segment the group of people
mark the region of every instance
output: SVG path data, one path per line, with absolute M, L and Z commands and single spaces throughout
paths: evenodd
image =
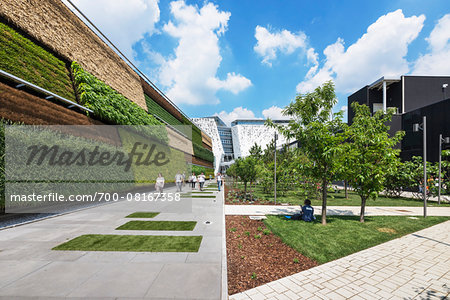
M 186 177 L 184 173 L 178 172 L 175 176 L 175 183 L 177 188 L 177 192 L 182 192 L 182 189 L 185 184 L 188 183 L 190 184 L 192 189 L 196 189 L 197 182 L 199 190 L 203 191 L 203 188 L 206 181 L 206 177 L 203 172 L 197 176 L 193 173 L 186 181 Z M 165 180 L 161 173 L 158 173 L 158 176 L 156 180 L 155 187 L 156 192 L 162 193 L 165 184 Z M 218 187 L 218 191 L 220 191 L 223 184 L 223 177 L 219 172 L 216 176 L 216 179 Z M 211 182 L 212 180 L 212 175 L 208 175 Z

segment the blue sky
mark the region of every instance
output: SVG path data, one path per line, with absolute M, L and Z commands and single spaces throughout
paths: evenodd
M 430 75 L 450 75 L 450 5 L 448 1 L 431 0 L 427 1 L 293 1 L 268 0 L 212 1 L 102 0 L 74 0 L 75 4 L 135 62 L 144 73 L 190 117 L 200 117 L 218 114 L 228 123 L 237 118 L 280 118 L 280 110 L 296 97 L 296 93 L 305 93 L 327 80 L 334 80 L 339 101 L 334 110 L 346 109 L 348 95 L 382 76 L 397 77 L 403 74 Z

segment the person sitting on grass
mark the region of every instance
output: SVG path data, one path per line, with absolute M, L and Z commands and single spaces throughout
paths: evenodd
M 313 221 L 316 219 L 314 215 L 314 209 L 311 205 L 311 201 L 307 199 L 304 202 L 304 204 L 301 209 L 302 209 L 301 219 L 304 221 L 309 222 Z

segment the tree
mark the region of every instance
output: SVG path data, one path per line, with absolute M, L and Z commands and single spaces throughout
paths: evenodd
M 385 186 L 386 194 L 391 197 L 400 197 L 402 193 L 406 188 L 410 188 L 416 185 L 417 181 L 415 181 L 415 167 L 413 161 L 408 161 L 402 162 L 398 160 L 395 165 L 390 170 L 386 176 L 385 181 Z
M 262 150 L 261 146 L 259 146 L 255 141 L 255 144 L 251 147 L 249 151 L 251 157 L 252 156 L 256 158 L 256 159 L 260 159 L 262 155 Z
M 355 102 L 351 104 L 355 114 L 352 124 L 346 130 L 347 143 L 343 146 L 345 155 L 344 162 L 347 167 L 345 169 L 345 176 L 361 199 L 360 222 L 364 222 L 365 207 L 367 198 L 372 198 L 376 199 L 379 193 L 384 189 L 385 179 L 387 175 L 395 171 L 398 159 L 399 149 L 394 149 L 394 147 L 402 138 L 405 132 L 399 131 L 394 136 L 390 137 L 388 132 L 389 128 L 388 124 L 391 120 L 394 111 L 390 110 L 386 113 L 379 111 L 372 116 L 368 107 Z
M 311 162 L 310 168 L 302 170 L 308 175 L 312 177 L 315 181 L 321 181 L 322 201 L 322 224 L 326 225 L 327 188 L 328 184 L 336 178 L 338 168 L 341 145 L 344 140 L 342 133 L 342 129 L 345 125 L 342 121 L 342 112 L 332 114 L 332 108 L 337 102 L 333 82 L 329 81 L 318 87 L 313 92 L 297 95 L 295 101 L 291 103 L 283 110 L 283 114 L 292 118 L 287 127 L 277 125 L 268 120 L 267 124 L 277 128 L 279 132 L 288 138 L 298 140 L 303 151 Z
M 257 161 L 254 157 L 250 156 L 243 158 L 238 158 L 233 165 L 235 165 L 235 173 L 240 179 L 244 184 L 244 192 L 247 193 L 247 184 L 252 182 L 256 180 L 257 172 Z

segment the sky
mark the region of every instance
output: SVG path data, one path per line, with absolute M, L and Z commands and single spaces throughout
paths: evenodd
M 347 96 L 382 77 L 398 78 L 402 75 L 450 75 L 450 3 L 446 0 L 419 0 L 337 1 L 315 0 L 222 0 L 198 1 L 182 0 L 178 1 L 154 0 L 72 0 L 121 51 L 138 66 L 140 70 L 184 112 L 191 118 L 218 115 L 227 123 L 239 118 L 286 118 L 280 111 L 300 94 L 310 92 L 328 80 L 334 80 L 338 102 L 333 111 L 347 110 Z

